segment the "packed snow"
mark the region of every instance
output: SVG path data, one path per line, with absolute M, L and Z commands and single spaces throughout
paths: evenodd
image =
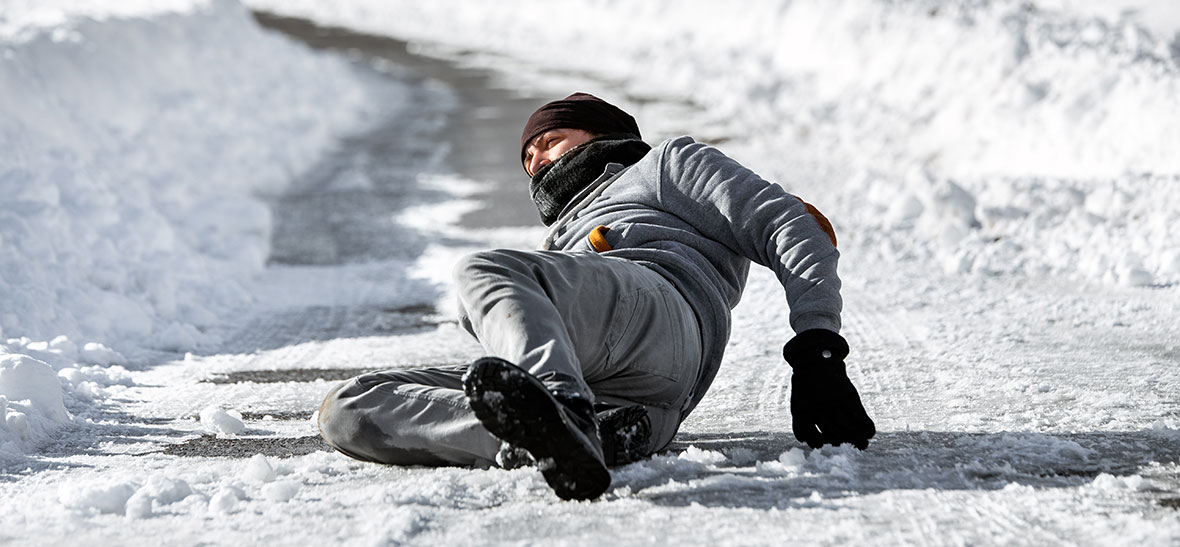
M 314 410 L 338 373 L 470 361 L 480 350 L 454 323 L 447 273 L 461 253 L 490 246 L 532 247 L 541 229 L 463 227 L 486 184 L 448 171 L 438 125 L 456 101 L 451 85 L 381 61 L 317 52 L 257 26 L 246 7 L 230 1 L 117 2 L 0 0 L 0 543 L 22 545 L 307 543 L 552 544 L 1019 544 L 1168 545 L 1180 542 L 1180 374 L 1180 104 L 1180 9 L 1166 0 L 1076 1 L 770 0 L 734 6 L 716 2 L 532 2 L 247 0 L 248 6 L 411 41 L 413 51 L 498 74 L 492 83 L 551 98 L 575 90 L 594 91 L 636 114 L 649 142 L 684 133 L 712 143 L 822 208 L 840 232 L 851 372 L 881 433 L 867 452 L 844 446 L 810 450 L 789 436 L 789 372 L 777 352 L 789 335 L 780 289 L 766 272 L 753 272 L 718 382 L 667 453 L 613 471 L 613 488 L 597 503 L 559 503 L 535 470 L 395 468 L 358 462 L 315 446 Z M 396 179 L 403 206 L 373 224 L 399 233 L 397 253 L 333 265 L 270 264 L 275 200 L 320 170 L 329 173 L 324 193 L 370 192 L 377 172 Z M 364 157 L 343 168 L 320 163 L 385 119 L 411 176 L 376 170 Z M 194 439 L 227 451 L 196 456 L 169 450 Z M 290 375 L 263 381 L 225 379 L 277 372 Z

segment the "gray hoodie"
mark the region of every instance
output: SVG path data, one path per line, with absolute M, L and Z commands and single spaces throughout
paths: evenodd
M 575 198 L 549 230 L 542 249 L 594 250 L 588 235 L 599 225 L 609 228 L 603 235 L 610 248 L 601 254 L 633 261 L 656 271 L 675 285 L 699 318 L 704 358 L 694 392 L 681 416 L 686 416 L 697 405 L 716 375 L 730 331 L 730 312 L 742 295 L 751 261 L 772 268 L 785 289 L 791 325 L 796 332 L 817 328 L 839 331 L 841 324 L 840 280 L 837 275 L 838 250 L 803 203 L 776 184 L 771 184 L 716 149 L 683 136 L 663 142 L 630 167 L 609 163 L 605 173 Z

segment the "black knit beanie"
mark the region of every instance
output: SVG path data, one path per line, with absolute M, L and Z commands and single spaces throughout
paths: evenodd
M 625 133 L 641 138 L 640 131 L 635 119 L 624 111 L 591 94 L 576 92 L 563 99 L 547 103 L 534 112 L 527 121 L 521 136 L 521 161 L 523 165 L 527 144 L 545 131 L 561 128 L 578 129 L 601 135 Z

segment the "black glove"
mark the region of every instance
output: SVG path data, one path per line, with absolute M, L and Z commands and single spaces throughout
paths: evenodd
M 863 451 L 876 431 L 873 422 L 864 409 L 857 391 L 847 376 L 844 359 L 849 353 L 849 346 L 842 336 L 830 330 L 812 329 L 800 333 L 783 347 L 784 357 L 793 368 L 791 403 L 794 436 L 814 449 L 827 444 L 837 445 L 849 442 Z

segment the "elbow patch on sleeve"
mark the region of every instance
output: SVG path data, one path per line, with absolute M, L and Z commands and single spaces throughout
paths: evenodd
M 600 253 L 612 250 L 611 246 L 606 240 L 605 233 L 609 231 L 609 227 L 603 225 L 599 225 L 592 230 L 588 235 L 588 239 L 591 246 L 596 252 Z
M 817 208 L 798 197 L 791 195 L 804 204 L 806 210 L 817 222 L 824 233 L 828 235 L 834 247 L 837 246 L 837 239 L 833 228 L 830 222 Z

